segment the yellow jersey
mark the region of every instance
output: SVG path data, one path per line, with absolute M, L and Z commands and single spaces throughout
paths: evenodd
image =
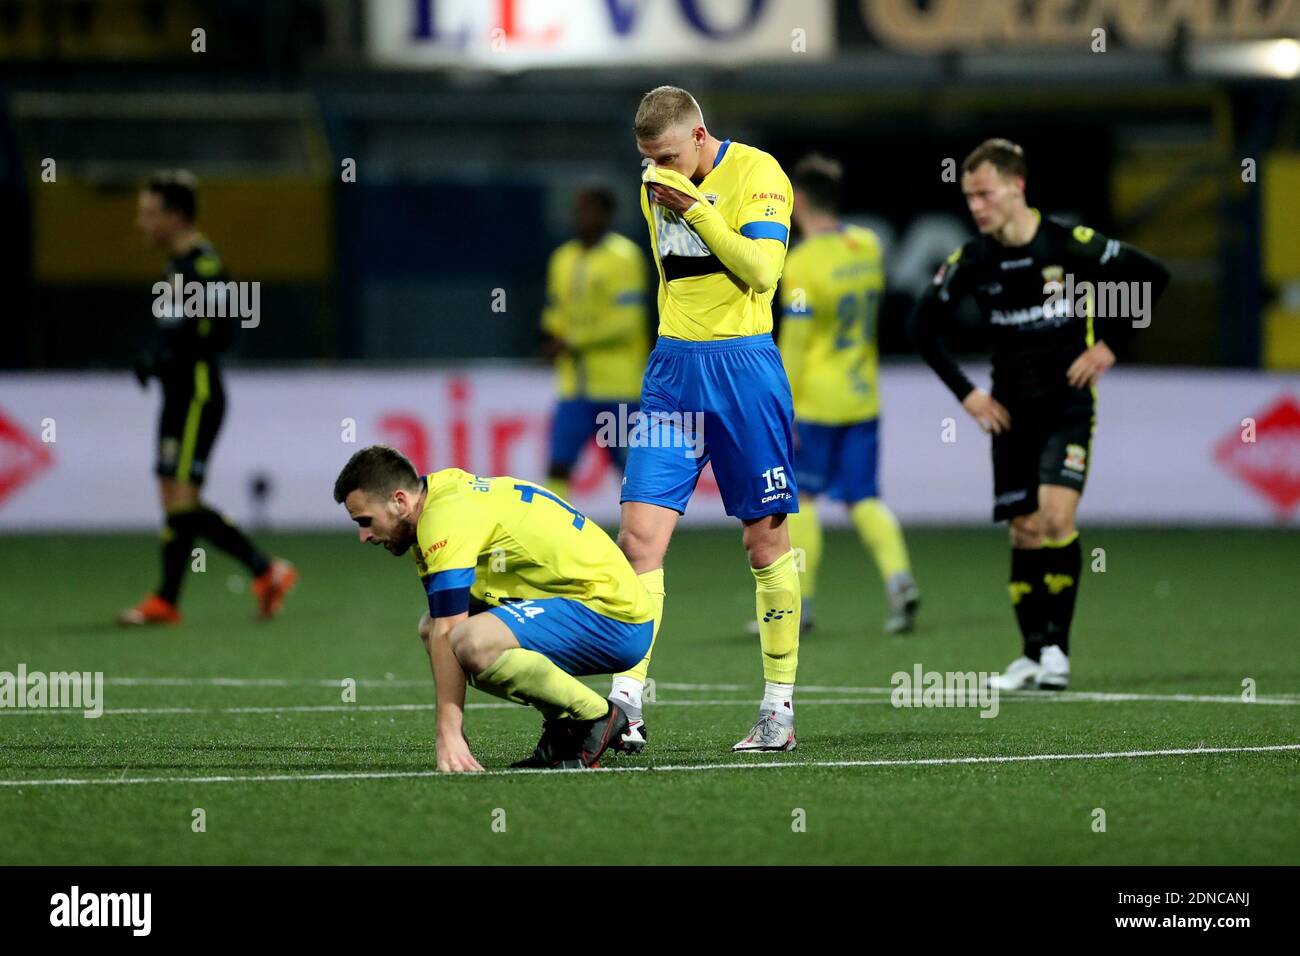
M 547 274 L 547 299 L 542 318 L 542 329 L 566 343 L 568 348 L 556 357 L 557 392 L 561 399 L 586 398 L 596 400 L 637 401 L 648 353 L 648 330 L 646 324 L 646 273 L 643 255 L 633 242 L 616 233 L 608 232 L 589 250 L 577 238 L 563 244 L 551 254 Z
M 513 599 L 564 597 L 579 601 L 595 612 L 625 623 L 642 623 L 654 619 L 650 598 L 623 553 L 598 524 L 540 485 L 512 477 L 480 477 L 455 467 L 425 475 L 425 500 L 416 528 L 415 563 L 428 597 L 431 617 L 449 617 L 467 611 L 470 595 L 494 606 Z
M 722 143 L 712 169 L 697 184 L 670 170 L 650 168 L 644 178 L 677 188 L 697 198 L 697 204 L 682 216 L 650 200 L 647 186 L 641 189 L 641 207 L 647 222 L 660 282 L 658 298 L 660 335 L 691 341 L 705 341 L 768 333 L 772 328 L 771 303 L 788 239 L 793 201 L 791 182 L 773 156 L 754 147 L 728 140 Z M 732 247 L 735 234 L 762 247 L 771 281 L 767 288 L 754 288 L 736 271 L 737 258 L 711 247 L 704 234 L 716 235 L 719 228 L 729 231 L 733 236 L 718 236 Z
M 799 243 L 788 256 L 781 284 L 782 324 L 778 341 L 793 394 L 796 420 L 829 425 L 844 425 L 874 418 L 879 414 L 877 318 L 885 287 L 881 248 L 878 238 L 869 229 L 848 225 L 836 231 L 816 234 Z

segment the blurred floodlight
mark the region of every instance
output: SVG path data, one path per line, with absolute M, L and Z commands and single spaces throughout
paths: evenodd
M 1225 44 L 1202 45 L 1193 49 L 1190 59 L 1194 70 L 1199 73 L 1219 75 L 1244 76 L 1281 79 L 1293 79 L 1300 75 L 1300 42 L 1294 39 L 1281 39 Z

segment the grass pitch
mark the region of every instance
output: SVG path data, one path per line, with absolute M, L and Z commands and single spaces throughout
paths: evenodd
M 0 671 L 104 671 L 106 714 L 92 721 L 66 712 L 0 710 L 0 864 L 396 863 L 405 864 L 759 863 L 1294 864 L 1300 857 L 1300 749 L 1262 749 L 1300 745 L 1300 599 L 1297 537 L 1282 531 L 1086 530 L 1083 552 L 1105 548 L 1106 571 L 1085 572 L 1074 636 L 1072 689 L 1064 695 L 1003 695 L 993 720 L 970 708 L 903 709 L 890 706 L 888 690 L 895 671 L 998 671 L 1019 651 L 1005 586 L 1008 559 L 1004 534 L 996 530 L 913 530 L 907 535 L 924 596 L 920 630 L 910 638 L 883 638 L 879 581 L 851 533 L 829 532 L 815 630 L 802 641 L 798 695 L 799 749 L 788 755 L 738 757 L 727 751 L 752 723 L 761 684 L 757 639 L 742 632 L 754 598 L 737 530 L 680 533 L 669 554 L 667 611 L 655 662 L 656 702 L 647 708 L 652 746 L 642 758 L 607 758 L 608 772 L 434 776 L 432 681 L 414 628 L 423 602 L 410 562 L 359 547 L 345 528 L 335 535 L 262 535 L 265 545 L 296 562 L 304 575 L 281 620 L 258 624 L 239 568 L 211 552 L 206 573 L 190 575 L 181 628 L 124 632 L 106 622 L 155 582 L 156 540 L 143 536 L 7 538 L 0 549 Z M 477 757 L 495 771 L 530 750 L 540 728 L 535 713 L 472 692 L 466 727 Z M 356 703 L 343 701 L 344 678 L 357 680 Z M 1241 701 L 1246 679 L 1254 681 L 1255 703 Z

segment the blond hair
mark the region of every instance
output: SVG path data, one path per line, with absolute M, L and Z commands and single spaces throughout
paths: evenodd
M 703 123 L 702 111 L 693 96 L 684 89 L 666 85 L 650 90 L 642 99 L 635 116 L 634 130 L 637 140 L 646 140 L 656 138 L 669 128 L 682 122 L 689 122 L 693 125 Z

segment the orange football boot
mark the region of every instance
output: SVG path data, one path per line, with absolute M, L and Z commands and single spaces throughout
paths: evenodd
M 279 559 L 273 559 L 267 571 L 252 582 L 252 591 L 258 602 L 258 613 L 260 618 L 267 619 L 277 616 L 281 609 L 285 597 L 294 587 L 298 578 L 298 572 L 290 562 Z
M 181 615 L 176 605 L 156 595 L 150 594 L 134 607 L 121 611 L 117 618 L 119 624 L 125 626 L 133 626 L 162 624 L 175 625 L 181 622 Z

